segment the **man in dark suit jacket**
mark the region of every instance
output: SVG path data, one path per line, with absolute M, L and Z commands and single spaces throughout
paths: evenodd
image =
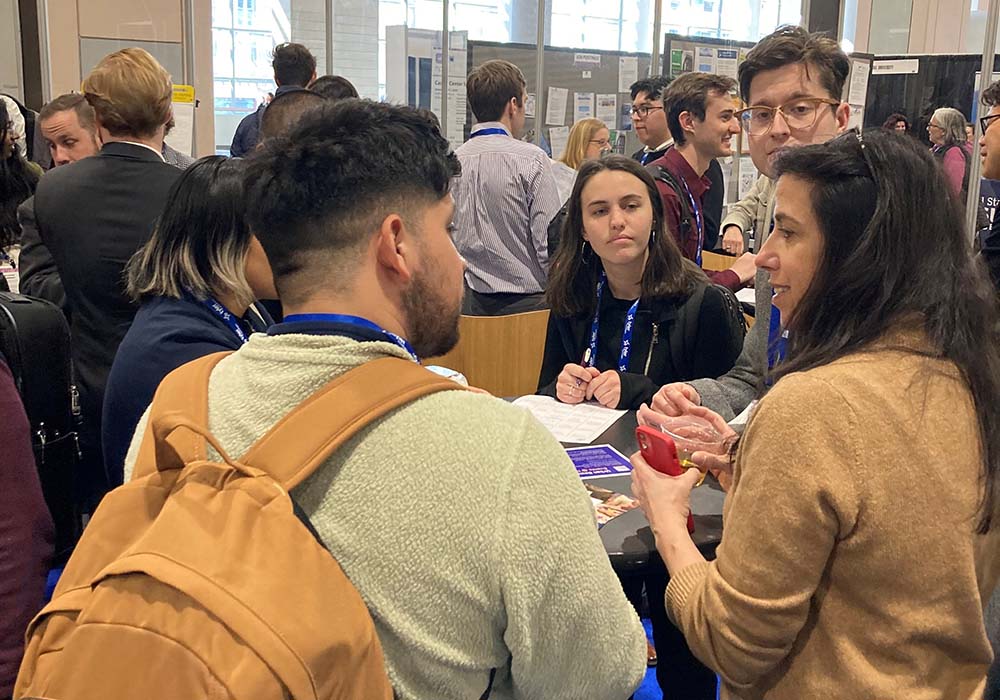
M 105 57 L 84 81 L 82 90 L 95 109 L 97 122 L 104 145 L 99 154 L 48 172 L 35 193 L 34 211 L 38 233 L 55 260 L 70 309 L 74 364 L 84 422 L 80 432 L 85 454 L 81 494 L 85 506 L 93 506 L 110 486 L 104 469 L 100 441 L 104 387 L 118 346 L 137 311 L 127 298 L 122 281 L 124 266 L 139 247 L 146 242 L 167 198 L 168 191 L 182 172 L 165 163 L 161 154 L 164 126 L 169 119 L 172 88 L 169 74 L 143 49 L 127 48 Z

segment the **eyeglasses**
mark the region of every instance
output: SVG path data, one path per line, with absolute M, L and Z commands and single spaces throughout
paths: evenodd
M 928 129 L 933 128 L 931 127 L 938 129 L 942 129 L 944 128 L 939 125 L 940 124 L 928 123 Z
M 811 97 L 795 99 L 778 107 L 756 106 L 751 106 L 735 113 L 739 118 L 744 129 L 749 135 L 757 137 L 765 135 L 772 129 L 776 113 L 780 112 L 789 128 L 798 130 L 807 129 L 813 126 L 823 105 L 840 105 L 839 101 L 828 98 Z
M 655 110 L 663 110 L 664 106 L 653 106 L 645 105 L 640 107 L 632 106 L 630 110 L 631 115 L 644 119 L 647 117 L 649 112 Z
M 589 143 L 596 144 L 603 148 L 610 146 L 610 140 L 606 138 L 604 139 L 593 139 L 589 141 Z
M 993 122 L 1000 118 L 1000 114 L 984 116 L 979 119 L 979 123 L 981 128 L 981 133 L 985 134 L 987 130 Z

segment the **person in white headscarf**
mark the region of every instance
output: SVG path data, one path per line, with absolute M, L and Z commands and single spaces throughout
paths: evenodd
M 18 105 L 15 100 L 5 95 L 0 95 L 0 99 L 5 103 L 8 115 L 8 119 L 11 125 L 10 131 L 14 136 L 14 142 L 18 147 L 19 153 L 26 156 L 27 152 L 27 145 L 25 121 Z

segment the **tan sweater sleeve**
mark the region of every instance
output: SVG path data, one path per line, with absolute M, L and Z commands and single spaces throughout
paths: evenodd
M 598 534 L 591 501 L 563 448 L 532 417 L 527 416 L 522 442 L 513 452 L 517 461 L 510 471 L 505 513 L 499 513 L 494 557 L 501 579 L 506 619 L 505 641 L 511 653 L 511 672 L 518 697 L 572 700 L 580 698 L 623 699 L 629 697 L 641 681 L 646 668 L 644 631 L 634 610 L 625 597 Z
M 762 400 L 744 434 L 738 456 L 734 484 L 726 505 L 724 534 L 714 562 L 688 566 L 673 576 L 666 592 L 667 612 L 683 632 L 693 652 L 735 689 L 750 687 L 786 657 L 807 620 L 811 603 L 836 542 L 853 530 L 859 507 L 855 481 L 856 467 L 862 458 L 851 438 L 858 429 L 853 409 L 829 383 L 801 374 L 786 377 Z
M 756 181 L 747 196 L 731 205 L 726 216 L 720 226 L 720 231 L 724 232 L 729 225 L 736 225 L 745 236 L 754 226 L 756 217 L 762 194 L 769 187 L 769 179 L 765 176 L 761 176 Z

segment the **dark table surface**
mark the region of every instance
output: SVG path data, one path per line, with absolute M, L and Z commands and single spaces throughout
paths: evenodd
M 647 520 L 639 508 L 616 517 L 601 528 L 600 535 L 615 570 L 624 573 L 640 572 L 648 566 L 652 558 L 660 558 L 655 549 L 655 540 Z M 695 531 L 692 536 L 695 543 L 707 558 L 714 558 L 714 551 L 722 536 L 722 509 L 725 495 L 717 481 L 710 474 L 701 485 L 692 491 L 691 500 L 695 524 Z M 627 457 L 639 449 L 634 435 L 637 424 L 635 411 L 630 411 L 625 414 L 591 444 L 597 445 L 610 444 Z M 584 480 L 610 490 L 631 496 L 631 475 L 625 475 Z M 564 443 L 568 448 L 580 445 Z

